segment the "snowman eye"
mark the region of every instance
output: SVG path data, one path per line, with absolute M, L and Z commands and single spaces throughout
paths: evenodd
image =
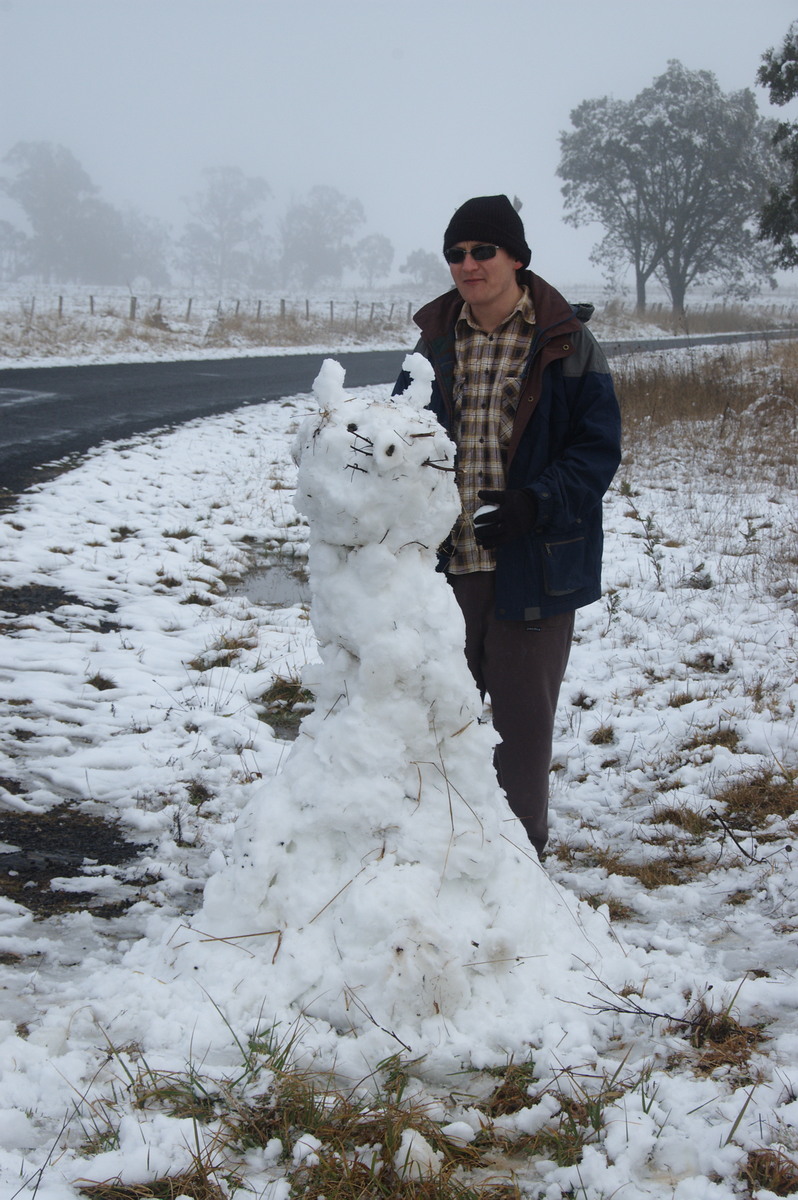
M 347 431 L 351 433 L 357 432 L 357 424 L 351 422 L 347 427 Z
M 394 453 L 396 448 L 393 444 L 388 446 L 385 450 L 386 456 L 392 456 Z

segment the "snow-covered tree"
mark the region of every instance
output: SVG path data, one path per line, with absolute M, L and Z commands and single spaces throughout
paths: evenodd
M 645 308 L 645 283 L 655 273 L 669 293 L 675 314 L 683 314 L 687 289 L 698 280 L 713 280 L 735 295 L 751 294 L 772 269 L 772 260 L 757 237 L 756 220 L 777 166 L 771 142 L 772 123 L 759 116 L 751 90 L 723 93 L 711 71 L 690 71 L 673 59 L 664 73 L 628 103 L 607 97 L 584 101 L 571 114 L 573 130 L 560 134 L 562 155 L 557 174 L 562 178 L 567 220 L 576 225 L 598 220 L 607 233 L 594 253 L 595 260 L 614 265 L 623 260 L 635 268 L 638 308 Z
M 784 165 L 785 175 L 781 182 L 771 184 L 768 197 L 760 217 L 760 236 L 776 246 L 778 266 L 790 268 L 798 265 L 798 120 L 778 122 L 773 135 L 773 143 Z M 765 53 L 757 75 L 757 82 L 768 89 L 770 102 L 781 107 L 798 96 L 798 23 L 793 21 L 779 50 L 770 49 Z

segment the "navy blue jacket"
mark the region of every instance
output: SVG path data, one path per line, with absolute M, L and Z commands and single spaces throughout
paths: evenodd
M 605 355 L 574 309 L 553 287 L 529 271 L 521 279 L 531 290 L 537 325 L 526 366 L 508 452 L 507 489 L 528 488 L 537 500 L 537 519 L 533 532 L 496 550 L 496 615 L 501 618 L 531 620 L 573 610 L 601 597 L 602 500 L 620 461 L 620 413 Z M 414 318 L 422 333 L 417 349 L 428 358 L 435 370 L 430 406 L 450 434 L 452 429 L 455 352 L 454 325 L 463 303 L 455 288 L 420 309 Z M 394 390 L 395 394 L 404 391 L 410 379 L 403 371 Z

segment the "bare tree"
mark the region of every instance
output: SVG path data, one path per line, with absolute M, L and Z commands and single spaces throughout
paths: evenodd
M 47 142 L 17 142 L 3 161 L 12 171 L 2 182 L 2 190 L 21 206 L 27 220 L 29 232 L 5 230 L 4 242 L 20 265 L 49 281 L 94 283 L 129 283 L 135 276 L 145 274 L 154 282 L 167 282 L 168 233 L 165 227 L 135 211 L 124 214 L 100 197 L 99 190 L 68 148 Z
M 191 216 L 180 242 L 180 263 L 190 275 L 203 278 L 222 294 L 230 284 L 244 282 L 247 278 L 251 258 L 257 250 L 263 236 L 263 205 L 270 195 L 269 185 L 261 177 L 247 177 L 239 167 L 223 166 L 203 170 L 204 186 L 187 201 Z
M 355 256 L 351 239 L 356 231 L 365 221 L 365 214 L 360 201 L 346 196 L 336 189 L 325 185 L 317 185 L 311 189 L 306 199 L 292 203 L 281 223 L 281 267 L 284 280 L 296 280 L 308 288 L 325 280 L 340 281 L 345 268 L 354 264 Z
M 394 256 L 394 249 L 389 239 L 384 235 L 375 233 L 362 238 L 354 247 L 354 261 L 361 275 L 369 288 L 373 286 L 375 279 L 387 276 L 390 270 Z
M 3 191 L 22 208 L 29 226 L 27 257 L 30 269 L 46 280 L 112 282 L 118 263 L 114 263 L 111 246 L 121 246 L 121 217 L 116 211 L 99 199 L 98 189 L 73 154 L 63 146 L 47 142 L 18 142 L 3 160 L 12 173 L 3 180 Z
M 0 279 L 9 280 L 19 277 L 25 270 L 27 265 L 29 240 L 22 231 L 5 220 L 0 220 Z
M 414 283 L 426 291 L 434 292 L 446 290 L 447 284 L 451 286 L 451 277 L 438 255 L 422 249 L 416 249 L 408 255 L 405 261 L 399 268 L 401 273 L 408 274 Z

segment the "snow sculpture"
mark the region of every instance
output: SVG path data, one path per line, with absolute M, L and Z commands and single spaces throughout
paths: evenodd
M 264 971 L 264 1006 L 322 1020 L 340 1035 L 375 1038 L 378 1058 L 403 1047 L 417 1055 L 438 1050 L 475 1066 L 521 1045 L 535 1033 L 544 1011 L 554 1020 L 566 993 L 582 988 L 582 977 L 572 974 L 572 951 L 583 961 L 595 954 L 576 904 L 566 902 L 544 873 L 496 782 L 492 764 L 493 730 L 479 720 L 483 706 L 465 662 L 463 618 L 444 578 L 435 571 L 436 550 L 460 509 L 453 473 L 453 446 L 426 405 L 432 368 L 416 354 L 405 361 L 414 378 L 409 392 L 394 402 L 347 398 L 340 365 L 326 360 L 314 388 L 321 412 L 305 423 L 298 440 L 298 508 L 310 521 L 311 614 L 322 660 L 303 679 L 317 698 L 282 769 L 239 819 L 230 862 L 210 882 L 195 927 L 225 940 L 209 952 L 243 975 L 253 970 L 233 947 L 238 938 Z M 551 1003 L 540 1008 L 549 987 Z

